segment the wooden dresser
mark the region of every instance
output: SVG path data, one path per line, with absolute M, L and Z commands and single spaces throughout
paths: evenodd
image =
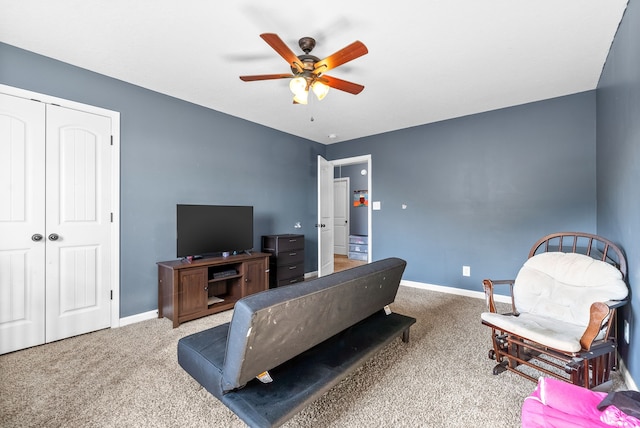
M 296 234 L 282 234 L 278 235 L 262 235 L 262 252 L 271 254 L 269 265 L 269 287 L 274 288 L 295 283 L 304 281 L 304 235 Z

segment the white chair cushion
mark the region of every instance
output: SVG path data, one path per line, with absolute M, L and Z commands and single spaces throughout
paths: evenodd
M 566 352 L 577 352 L 581 350 L 580 339 L 585 329 L 585 327 L 570 323 L 563 322 L 553 319 L 532 314 L 525 313 L 521 314 L 517 317 L 513 316 L 487 312 L 481 314 L 482 320 L 494 326 L 543 345 Z
M 585 255 L 574 253 L 549 252 L 536 255 L 527 260 L 516 277 L 514 285 L 514 297 L 516 308 L 519 313 L 528 313 L 582 326 L 584 330 L 588 324 L 591 304 L 597 301 L 621 300 L 627 297 L 628 290 L 620 271 L 613 266 Z

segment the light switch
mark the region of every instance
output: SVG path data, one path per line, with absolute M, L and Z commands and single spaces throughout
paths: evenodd
M 381 210 L 381 202 L 379 201 L 373 201 L 373 204 L 372 209 L 375 210 Z

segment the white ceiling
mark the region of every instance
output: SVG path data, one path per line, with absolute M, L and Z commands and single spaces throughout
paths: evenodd
M 628 0 L 416 0 L 375 2 L 360 0 L 326 0 L 318 2 L 228 0 L 0 0 L 0 41 L 203 106 L 311 140 L 326 144 L 594 89 Z M 312 54 L 322 59 L 358 39 L 370 49 L 368 54 L 331 71 L 327 74 L 366 86 L 359 96 L 332 89 L 323 101 L 311 100 L 307 106 L 293 105 L 287 79 L 242 83 L 238 75 L 290 73 L 287 63 L 258 36 L 265 32 L 277 33 L 296 54 L 301 54 L 296 41 L 306 35 L 318 40 Z

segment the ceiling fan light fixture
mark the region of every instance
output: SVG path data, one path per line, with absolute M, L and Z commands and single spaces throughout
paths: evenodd
M 292 79 L 291 80 L 289 85 L 290 89 L 295 96 L 300 96 L 302 93 L 307 92 L 307 82 L 305 78 L 301 76 L 299 76 Z
M 307 91 L 301 91 L 303 92 L 294 95 L 293 100 L 296 103 L 305 105 L 308 104 L 308 96 L 309 92 Z
M 318 100 L 322 100 L 327 94 L 329 90 L 329 86 L 321 82 L 316 80 L 312 85 L 312 89 Z

